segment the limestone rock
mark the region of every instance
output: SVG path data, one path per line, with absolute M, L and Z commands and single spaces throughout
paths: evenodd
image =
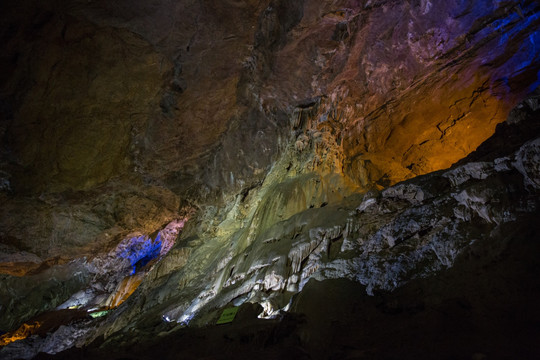
M 224 306 L 262 309 L 261 317 L 277 319 L 293 307 L 313 313 L 302 297 L 319 289 L 315 280 L 328 284 L 348 283 L 344 278 L 360 284 L 362 304 L 388 313 L 418 308 L 380 299 L 382 306 L 372 304 L 379 293 L 396 294 L 418 283 L 437 284 L 436 278 L 460 265 L 465 272 L 468 257 L 479 266 L 507 253 L 518 240 L 538 237 L 532 224 L 538 216 L 539 158 L 539 90 L 517 104 L 538 85 L 539 4 L 534 1 L 318 1 L 308 0 L 222 1 L 62 0 L 51 3 L 25 0 L 2 3 L 0 72 L 0 329 L 10 330 L 43 311 L 59 307 L 117 307 L 103 318 L 76 323 L 68 318 L 44 338 L 30 337 L 0 350 L 2 358 L 31 357 L 41 350 L 54 353 L 73 346 L 128 349 L 186 333 L 187 340 L 202 327 L 223 341 L 223 334 L 208 327 Z M 252 338 L 267 346 L 288 339 L 290 354 L 301 353 L 298 343 L 323 343 L 330 329 L 310 339 L 309 329 L 296 334 L 286 321 Z M 378 357 L 341 350 L 343 357 Z M 442 313 L 447 309 L 432 299 L 426 302 Z M 309 354 L 325 353 L 322 345 Z M 331 320 L 326 329 L 339 328 Z

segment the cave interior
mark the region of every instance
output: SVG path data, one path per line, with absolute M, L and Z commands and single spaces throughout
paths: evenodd
M 0 359 L 112 359 L 540 359 L 540 3 L 530 0 L 157 0 L 24 0 L 0 3 Z

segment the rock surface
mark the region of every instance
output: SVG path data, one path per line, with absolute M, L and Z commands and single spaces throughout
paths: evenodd
M 0 349 L 3 358 L 31 357 L 42 351 L 53 354 L 74 346 L 90 345 L 98 357 L 112 347 L 128 352 L 129 346 L 160 334 L 155 342 L 180 333 L 189 338 L 214 322 L 224 306 L 241 306 L 249 314 L 260 303 L 262 317 L 277 317 L 288 309 L 305 315 L 321 329 L 303 292 L 350 285 L 368 306 L 382 292 L 399 302 L 414 298 L 408 291 L 428 286 L 425 302 L 444 312 L 444 306 L 430 300 L 431 293 L 452 302 L 447 292 L 436 290 L 437 278 L 449 275 L 457 290 L 467 269 L 497 262 L 507 254 L 525 255 L 513 246 L 534 249 L 540 180 L 539 93 L 526 97 L 538 86 L 540 7 L 536 1 L 359 1 L 353 0 L 179 1 L 59 1 L 49 4 L 33 0 L 2 4 L 0 73 L 0 329 L 12 332 L 44 311 L 78 306 L 89 311 L 112 310 L 102 318 L 78 322 L 67 319 L 44 338 L 35 335 Z M 275 345 L 268 356 L 279 356 L 281 344 L 292 355 L 317 357 L 325 330 L 313 336 L 293 314 L 291 320 L 269 320 L 262 328 L 260 337 L 247 347 L 256 354 L 257 340 Z M 343 357 L 384 356 L 384 349 L 377 347 L 360 355 L 346 349 Z M 535 261 L 525 256 L 527 263 L 510 274 L 516 282 L 525 266 L 534 267 Z M 338 298 L 331 300 L 352 307 L 359 304 Z M 528 291 L 521 288 L 518 298 L 525 299 Z M 478 306 L 479 316 L 490 307 Z M 485 294 L 474 292 L 474 302 Z M 190 357 L 198 357 L 196 344 Z M 509 299 L 501 309 L 512 307 Z
M 215 231 L 216 236 L 201 244 L 194 239 L 176 246 L 190 248 L 187 261 L 180 270 L 158 263 L 150 272 L 147 282 L 122 306 L 80 337 L 92 342 L 84 354 L 84 358 L 118 358 L 136 352 L 140 358 L 174 358 L 180 350 L 186 358 L 214 357 L 223 359 L 222 349 L 227 348 L 239 356 L 257 356 L 270 359 L 277 356 L 319 359 L 359 357 L 381 359 L 399 356 L 408 359 L 428 357 L 465 358 L 480 356 L 495 358 L 514 356 L 533 358 L 539 355 L 534 340 L 539 334 L 535 325 L 540 316 L 535 303 L 540 288 L 537 273 L 539 187 L 530 183 L 540 172 L 538 162 L 525 160 L 538 153 L 540 129 L 538 112 L 524 106 L 513 116 L 526 114 L 530 116 L 518 123 L 511 117 L 482 148 L 483 154 L 472 153 L 470 159 L 481 157 L 481 161 L 463 161 L 449 169 L 402 182 L 379 192 L 352 195 L 325 205 L 305 209 L 273 225 L 244 226 L 231 234 L 230 223 L 226 217 Z M 227 327 L 214 326 L 222 308 L 233 305 L 246 309 L 255 302 L 263 306 L 258 312 Z M 536 134 L 515 151 L 502 157 L 498 147 L 488 147 L 520 128 L 533 129 Z M 15 343 L 2 350 L 7 357 L 28 352 Z M 57 358 L 72 358 L 81 354 L 77 349 L 58 354 Z M 46 349 L 54 337 L 50 337 L 37 348 Z M 222 236 L 235 240 L 223 247 Z M 257 320 L 254 315 L 264 316 L 275 320 Z M 268 218 L 252 215 L 252 221 Z M 270 193 L 276 188 L 268 184 Z

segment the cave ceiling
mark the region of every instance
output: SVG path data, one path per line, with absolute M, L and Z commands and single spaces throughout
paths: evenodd
M 25 0 L 0 4 L 0 146 L 0 330 L 11 331 L 1 341 L 23 339 L 40 331 L 68 339 L 20 347 L 27 358 L 39 350 L 52 354 L 102 337 L 120 341 L 130 323 L 148 335 L 151 322 L 204 326 L 227 304 L 260 304 L 266 317 L 283 310 L 311 279 L 348 279 L 361 284 L 370 297 L 379 290 L 392 292 L 414 279 L 425 278 L 452 266 L 474 242 L 494 238 L 505 244 L 512 224 L 523 230 L 538 211 L 539 172 L 538 114 L 540 62 L 540 6 L 537 1 L 396 0 L 256 0 L 150 1 L 60 0 L 52 2 Z M 103 311 L 104 320 L 85 320 L 89 325 L 68 325 L 86 315 L 67 313 L 73 310 Z M 58 335 L 58 327 L 44 325 L 56 316 L 71 335 Z M 22 353 L 3 351 L 14 358 Z

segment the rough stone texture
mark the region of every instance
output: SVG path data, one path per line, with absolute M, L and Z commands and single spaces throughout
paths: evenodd
M 4 129 L 13 163 L 5 169 L 11 188 L 50 192 L 68 188 L 87 189 L 118 175 L 141 176 L 146 180 L 159 179 L 176 191 L 196 191 L 198 201 L 205 191 L 219 192 L 230 187 L 237 190 L 261 179 L 287 137 L 285 122 L 294 109 L 317 107 L 311 128 L 334 138 L 345 156 L 344 171 L 356 184 L 385 186 L 405 178 L 447 167 L 470 152 L 491 135 L 496 124 L 503 121 L 516 100 L 534 84 L 539 65 L 532 60 L 536 57 L 537 6 L 533 1 L 522 4 L 491 2 L 404 2 L 308 1 L 291 3 L 277 0 L 272 2 L 224 2 L 216 1 L 149 4 L 118 1 L 113 5 L 103 1 L 38 4 L 27 1 L 6 10 L 4 63 L 12 70 L 3 85 Z
M 157 54 L 147 42 L 129 31 L 110 28 L 100 28 L 83 20 L 51 13 L 37 14 L 33 20 L 34 27 L 26 43 L 16 42 L 17 34 L 7 44 L 9 50 L 17 55 L 15 70 L 7 81 L 8 86 L 23 86 L 28 87 L 24 94 L 9 94 L 10 87 L 3 86 L 3 94 L 22 96 L 12 114 L 14 119 L 4 135 L 17 163 L 11 183 L 15 191 L 29 191 L 34 192 L 88 189 L 124 172 L 130 164 L 128 151 L 131 143 L 132 129 L 142 125 L 140 119 L 150 116 L 159 95 L 165 74 L 170 66 L 162 55 Z
M 539 212 L 538 93 L 511 109 L 538 85 L 540 7 L 536 1 L 311 1 L 146 1 L 62 0 L 49 3 L 28 0 L 2 3 L 0 73 L 0 252 L 2 329 L 11 330 L 45 310 L 74 304 L 85 307 L 120 305 L 104 319 L 79 326 L 68 322 L 48 339 L 8 344 L 1 355 L 31 357 L 40 349 L 54 353 L 74 344 L 125 348 L 154 335 L 174 336 L 180 327 L 211 325 L 225 305 L 259 303 L 265 316 L 275 316 L 294 304 L 308 313 L 310 305 L 292 298 L 314 280 L 347 278 L 363 284 L 362 291 L 376 296 L 379 291 L 395 292 L 447 270 L 469 254 L 497 262 L 517 237 L 535 239 L 538 233 L 525 231 Z M 278 337 L 286 324 L 266 327 L 258 341 L 280 344 L 292 354 L 302 355 L 302 346 L 317 354 L 316 339 L 302 336 L 284 345 Z M 135 235 L 152 253 L 157 232 L 168 233 L 167 254 L 142 254 L 130 244 Z M 191 218 L 179 238 L 166 224 L 180 223 Z M 119 256 L 126 247 L 135 252 L 136 265 Z M 138 271 L 135 282 L 126 277 L 132 267 Z M 65 338 L 71 329 L 81 337 Z M 68 277 L 73 266 L 79 274 Z M 125 302 L 121 294 L 133 293 Z
M 531 17 L 527 24 L 517 25 L 519 11 L 513 2 L 499 8 L 489 1 L 479 2 L 392 2 L 325 2 L 307 1 L 305 7 L 305 15 L 298 27 L 294 29 L 287 44 L 276 56 L 276 71 L 261 94 L 263 105 L 284 99 L 295 99 L 298 105 L 321 102 L 314 127 L 331 131 L 341 144 L 346 157 L 344 172 L 363 185 L 377 182 L 384 186 L 409 177 L 447 167 L 473 150 L 489 136 L 497 123 L 503 121 L 516 98 L 512 87 L 524 77 L 522 65 L 530 64 L 535 55 L 527 60 L 528 52 L 534 52 L 534 39 L 528 39 L 519 47 L 506 44 L 510 37 L 516 42 L 518 33 L 525 34 L 527 26 L 538 27 L 535 5 L 530 4 Z M 289 71 L 292 61 L 302 65 L 294 73 Z M 510 33 L 499 38 L 497 31 L 507 29 Z M 532 69 L 532 79 L 536 79 L 538 68 L 535 64 Z
M 351 195 L 339 200 L 312 208 L 303 201 L 304 210 L 272 225 L 242 226 L 233 231 L 231 219 L 242 206 L 242 201 L 237 202 L 210 236 L 202 243 L 188 234 L 177 244 L 178 254 L 191 247 L 188 259 L 180 269 L 157 266 L 150 271 L 148 280 L 127 302 L 85 335 L 86 341 L 95 340 L 86 351 L 85 358 L 118 358 L 136 351 L 141 358 L 156 356 L 173 359 L 177 354 L 174 349 L 183 349 L 185 358 L 219 357 L 225 346 L 239 356 L 257 356 L 270 359 L 279 356 L 315 359 L 358 357 L 382 359 L 396 357 L 411 359 L 424 357 L 465 358 L 488 356 L 495 358 L 514 356 L 533 358 L 539 355 L 535 340 L 539 334 L 536 325 L 540 315 L 534 300 L 538 295 L 537 257 L 538 240 L 538 190 L 528 180 L 537 177 L 540 169 L 529 154 L 538 153 L 540 129 L 537 112 L 522 122 L 508 121 L 487 143 L 495 144 L 516 126 L 536 129 L 536 139 L 525 143 L 515 151 L 502 157 L 492 157 L 500 149 L 484 146 L 482 162 L 464 160 L 450 169 L 415 178 L 378 192 Z M 228 328 L 213 326 L 223 308 L 230 305 L 247 306 L 250 302 L 262 304 L 262 316 L 278 316 L 279 320 L 258 321 L 245 319 Z M 6 356 L 19 353 L 20 344 L 3 349 Z M 78 349 L 57 355 L 61 359 L 79 355 Z M 269 183 L 266 196 L 275 197 L 275 187 Z M 289 197 L 291 204 L 305 197 Z M 262 219 L 251 213 L 255 225 Z M 223 238 L 232 240 L 225 247 Z M 160 277 L 150 277 L 157 270 Z M 292 143 L 289 151 L 297 151 Z
M 22 278 L 14 277 L 7 275 L 1 275 L 2 288 L 0 290 L 0 296 L 2 317 L 0 323 L 1 328 L 9 330 L 17 328 L 22 321 L 26 321 L 32 318 L 41 312 L 53 309 L 68 299 L 72 294 L 77 292 L 84 286 L 87 281 L 89 276 L 88 271 L 84 266 L 81 261 L 54 267 L 35 275 L 26 276 Z

